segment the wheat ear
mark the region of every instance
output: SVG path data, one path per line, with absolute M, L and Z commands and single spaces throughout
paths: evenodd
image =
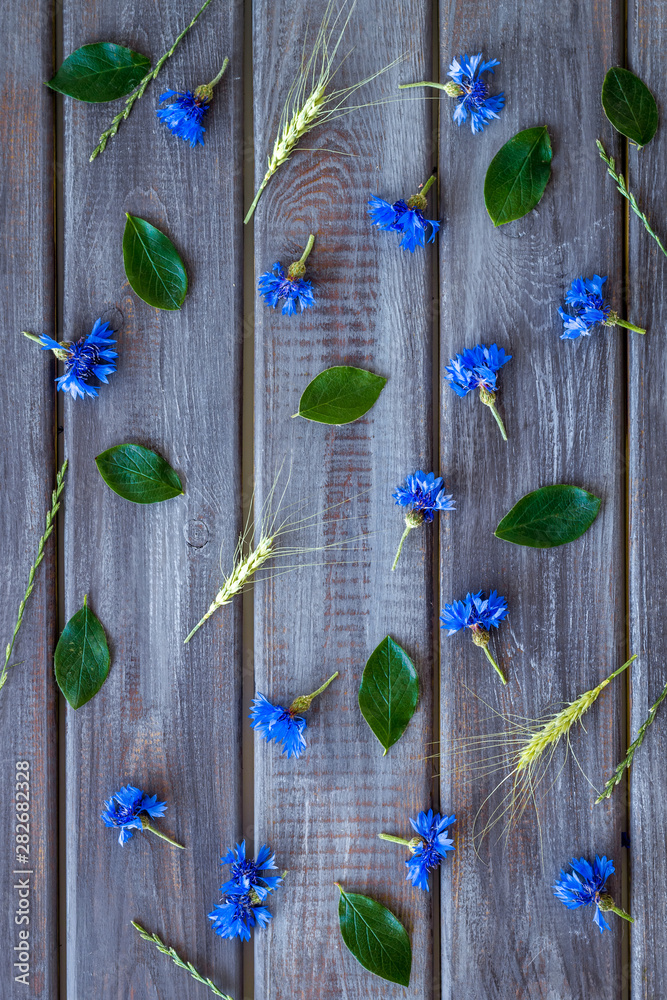
M 241 593 L 257 571 L 262 567 L 265 562 L 275 554 L 275 535 L 262 536 L 257 546 L 252 548 L 245 557 L 235 562 L 232 572 L 225 580 L 206 613 L 190 632 L 183 642 L 187 643 L 197 631 L 212 615 L 219 608 L 230 603 L 234 597 Z M 239 549 L 236 554 L 240 554 Z
M 527 768 L 534 768 L 544 751 L 550 747 L 555 747 L 562 737 L 567 737 L 571 729 L 592 706 L 604 688 L 617 676 L 624 671 L 636 658 L 636 653 L 625 663 L 611 674 L 596 687 L 586 692 L 548 720 L 545 725 L 530 738 L 519 755 L 516 771 L 518 773 Z

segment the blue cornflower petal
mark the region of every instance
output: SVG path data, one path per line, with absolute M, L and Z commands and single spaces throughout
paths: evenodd
M 251 900 L 249 894 L 224 896 L 220 903 L 215 905 L 212 911 L 208 916 L 217 935 L 223 938 L 231 938 L 238 937 L 248 942 L 251 936 L 250 931 L 255 925 L 262 927 L 267 925 L 272 916 L 270 912 L 266 907 L 254 904 Z
M 392 205 L 374 194 L 368 201 L 368 212 L 374 225 L 385 231 L 393 231 L 401 233 L 400 247 L 413 253 L 419 247 L 423 249 L 428 226 L 432 228 L 427 242 L 432 243 L 440 227 L 439 222 L 426 219 L 419 208 L 411 207 L 403 200 L 399 200 Z
M 159 802 L 156 796 L 147 796 L 142 790 L 130 785 L 123 787 L 108 800 L 104 801 L 105 809 L 101 817 L 106 826 L 119 828 L 119 843 L 122 845 L 133 836 L 133 829 L 144 829 L 140 813 L 145 812 L 154 819 L 163 815 L 167 807 L 166 802 Z
M 103 383 L 108 383 L 107 376 L 115 372 L 117 353 L 109 348 L 117 342 L 108 337 L 109 324 L 97 318 L 89 335 L 74 342 L 65 341 L 60 343 L 43 334 L 39 337 L 42 349 L 56 351 L 59 357 L 65 352 L 66 356 L 63 361 L 66 373 L 55 379 L 58 390 L 69 393 L 74 398 L 94 397 L 98 395 L 96 388 L 87 383 L 91 375 Z
M 489 597 L 484 600 L 481 590 L 474 594 L 468 593 L 464 601 L 455 601 L 451 604 L 446 604 L 440 616 L 441 627 L 448 630 L 448 636 L 464 628 L 469 628 L 474 631 L 482 629 L 488 631 L 492 627 L 498 628 L 501 621 L 505 619 L 508 612 L 507 601 L 494 590 L 490 592 Z
M 513 357 L 495 344 L 488 346 L 482 344 L 456 355 L 445 368 L 444 378 L 456 394 L 462 397 L 475 388 L 485 389 L 491 392 L 495 392 L 497 388 L 496 373 Z
M 281 706 L 273 706 L 262 693 L 258 692 L 251 704 L 251 711 L 250 716 L 252 728 L 256 729 L 267 742 L 275 740 L 277 744 L 282 744 L 282 753 L 286 754 L 288 758 L 293 755 L 298 758 L 307 745 L 302 733 L 306 726 L 306 719 Z
M 424 521 L 433 522 L 434 511 L 452 510 L 456 508 L 451 494 L 446 496 L 442 477 L 436 478 L 433 472 L 426 475 L 423 471 L 418 471 L 406 477 L 405 484 L 396 488 L 392 495 L 398 505 L 422 512 Z
M 276 870 L 275 855 L 263 844 L 256 859 L 246 858 L 245 840 L 240 844 L 236 844 L 236 850 L 232 849 L 220 859 L 220 863 L 231 865 L 230 879 L 221 886 L 221 892 L 227 896 L 249 893 L 252 889 L 260 900 L 264 900 L 270 891 L 274 891 L 283 879 L 278 876 L 268 876 L 263 873 L 269 870 Z
M 598 905 L 601 894 L 605 892 L 607 879 L 615 870 L 613 862 L 605 857 L 596 856 L 593 867 L 585 858 L 573 858 L 570 863 L 573 873 L 567 873 L 561 870 L 559 878 L 553 886 L 554 895 L 569 909 L 574 909 L 582 906 L 595 905 L 594 921 L 601 933 L 609 927 Z
M 397 214 L 393 205 L 376 195 L 372 195 L 368 202 L 368 213 L 371 217 L 373 225 L 384 231 L 397 231 L 397 226 L 396 222 Z
M 282 309 L 282 315 L 293 315 L 297 310 L 297 305 L 303 310 L 314 306 L 315 302 L 311 282 L 299 277 L 291 278 L 286 274 L 280 262 L 276 262 L 273 266 L 272 271 L 261 274 L 258 280 L 258 289 L 268 306 L 275 308 L 281 300 L 285 300 Z
M 459 127 L 470 116 L 470 123 L 473 134 L 483 131 L 484 125 L 493 119 L 499 118 L 499 113 L 504 106 L 504 94 L 489 95 L 487 83 L 480 78 L 484 72 L 494 72 L 494 68 L 499 64 L 499 60 L 482 61 L 482 52 L 472 57 L 465 54 L 460 60 L 454 59 L 450 65 L 448 74 L 463 91 L 456 99 L 456 106 L 453 113 L 453 120 Z
M 171 101 L 166 107 L 157 109 L 156 113 L 159 120 L 167 126 L 173 134 L 189 143 L 193 149 L 198 143 L 204 146 L 204 136 L 206 129 L 201 125 L 210 107 L 210 103 L 200 96 L 189 91 L 179 92 L 168 90 L 160 97 L 160 102 Z
M 454 850 L 453 840 L 447 837 L 449 826 L 455 822 L 455 816 L 442 816 L 431 809 L 426 813 L 421 811 L 415 820 L 410 817 L 410 822 L 418 836 L 422 838 L 422 843 L 411 849 L 412 857 L 405 861 L 408 872 L 406 877 L 415 887 L 429 891 L 428 880 L 430 871 L 439 866 L 441 862 L 446 856 L 447 852 Z
M 588 336 L 596 325 L 605 323 L 611 313 L 611 308 L 603 298 L 602 286 L 608 278 L 594 275 L 592 279 L 586 279 L 582 277 L 574 279 L 570 287 L 565 294 L 565 303 L 573 308 L 574 315 L 568 313 L 559 306 L 558 311 L 564 325 L 564 330 L 560 339 L 576 339 L 580 336 Z

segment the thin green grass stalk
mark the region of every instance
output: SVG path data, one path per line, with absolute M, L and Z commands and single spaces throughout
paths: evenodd
M 267 170 L 244 220 L 244 225 L 250 221 L 260 198 L 270 179 L 289 158 L 303 138 L 316 126 L 330 121 L 354 110 L 357 106 L 345 105 L 347 97 L 395 65 L 399 60 L 394 61 L 375 73 L 351 86 L 327 91 L 346 57 L 334 65 L 339 47 L 357 1 L 352 4 L 335 40 L 334 35 L 343 12 L 343 8 L 333 17 L 333 0 L 328 4 L 311 53 L 307 60 L 304 52 L 300 69 L 290 88 L 280 121 L 273 149 L 268 159 Z
M 45 545 L 53 531 L 56 515 L 60 506 L 60 499 L 64 486 L 64 479 L 69 461 L 65 460 L 57 475 L 56 487 L 52 493 L 51 507 L 46 516 L 45 531 L 39 541 L 36 559 L 30 569 L 26 591 L 19 607 L 17 620 L 11 640 L 6 646 L 5 659 L 0 679 L 0 691 L 6 682 L 10 663 L 9 663 L 16 639 L 21 626 L 24 612 L 27 602 L 33 590 L 36 571 L 41 563 L 45 553 Z
M 192 964 L 183 960 L 172 947 L 167 947 L 157 934 L 150 934 L 137 921 L 131 921 L 132 925 L 137 931 L 143 940 L 155 945 L 161 953 L 167 955 L 178 967 L 183 969 L 189 973 L 193 979 L 202 984 L 207 986 L 215 996 L 228 1000 L 233 1000 L 228 994 L 225 994 L 217 988 L 210 978 L 202 976 Z
M 155 67 L 146 74 L 136 89 L 127 97 L 124 109 L 112 119 L 111 126 L 101 134 L 98 145 L 93 151 L 88 162 L 93 161 L 106 147 L 108 139 L 116 135 L 121 121 L 127 119 L 136 101 L 142 97 L 149 83 L 156 78 L 165 62 L 173 55 L 180 42 L 194 25 L 212 0 L 206 0 L 201 8 L 184 30 L 178 35 L 172 46 L 158 61 Z
M 596 800 L 596 804 L 610 797 L 614 789 L 620 782 L 625 772 L 632 764 L 635 752 L 641 746 L 647 730 L 654 720 L 659 707 L 667 696 L 667 682 L 659 697 L 651 707 L 647 717 L 640 727 L 637 736 L 628 749 L 624 758 L 617 766 L 612 776 L 607 782 L 603 791 Z
M 609 175 L 613 178 L 616 183 L 618 192 L 628 201 L 633 211 L 643 223 L 644 227 L 649 234 L 654 239 L 665 256 L 667 256 L 667 250 L 656 233 L 651 226 L 646 216 L 640 208 L 634 196 L 627 188 L 624 177 L 616 172 L 614 158 L 608 157 L 602 143 L 598 140 L 595 141 L 601 158 L 607 166 Z M 628 328 L 638 330 L 636 331 L 642 333 L 646 331 L 632 327 Z

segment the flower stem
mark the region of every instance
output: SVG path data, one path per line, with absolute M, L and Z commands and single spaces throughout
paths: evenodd
M 400 541 L 392 567 L 392 573 L 395 569 L 399 559 L 404 542 L 408 535 L 411 530 L 413 530 L 413 525 L 406 525 Z
M 154 827 L 142 816 L 141 818 L 143 830 L 150 832 L 175 847 L 181 849 L 185 849 L 185 847 Z
M 486 645 L 482 647 L 487 658 L 494 668 L 505 685 L 508 683 L 502 671 L 496 662 L 491 655 Z
M 155 67 L 146 74 L 138 86 L 129 96 L 126 100 L 124 110 L 113 118 L 111 126 L 101 134 L 98 145 L 93 151 L 90 157 L 90 163 L 106 148 L 107 141 L 116 134 L 121 121 L 127 119 L 136 100 L 142 97 L 149 83 L 156 78 L 165 62 L 173 55 L 178 45 L 183 38 L 194 25 L 201 15 L 211 2 L 211 0 L 205 0 L 203 5 L 187 27 L 178 35 L 171 48 L 158 61 Z
M 207 86 L 211 88 L 215 87 L 218 84 L 225 72 L 229 63 L 229 58 L 226 56 L 223 62 L 222 67 L 219 72 L 216 76 Z
M 620 782 L 625 772 L 631 765 L 636 751 L 641 745 L 647 730 L 654 720 L 659 707 L 667 696 L 667 682 L 660 695 L 650 709 L 647 717 L 640 727 L 637 736 L 628 749 L 624 758 L 617 766 L 612 776 L 606 783 L 602 793 L 597 798 L 595 804 L 599 804 L 602 800 L 610 797 L 614 789 Z
M 299 265 L 304 265 L 313 247 L 315 240 L 315 236 L 312 234 L 310 234 L 305 248 L 303 253 L 301 257 L 298 262 Z
M 497 423 L 499 427 L 503 440 L 506 441 L 508 440 L 506 431 L 502 419 L 499 414 L 495 407 L 495 404 L 488 404 L 493 416 Z
M 165 945 L 157 934 L 150 934 L 137 921 L 131 921 L 132 925 L 140 935 L 142 939 L 155 945 L 160 952 L 170 957 L 177 966 L 189 972 L 193 979 L 200 983 L 207 985 L 214 995 L 225 1000 L 233 1000 L 230 996 L 221 992 L 208 977 L 202 976 L 190 962 L 185 962 L 177 953 L 174 949 Z
M 620 917 L 631 923 L 635 922 L 631 915 L 622 909 L 615 906 L 610 907 L 611 911 Z
M 646 230 L 656 242 L 663 253 L 667 257 L 667 250 L 651 226 L 646 216 L 641 210 L 633 194 L 628 190 L 624 178 L 616 172 L 614 158 L 608 157 L 602 143 L 598 140 L 595 141 L 601 158 L 607 165 L 609 175 L 613 178 L 617 185 L 617 189 L 622 196 L 628 201 L 633 211 L 639 218 L 642 222 Z
M 429 177 L 421 189 L 420 194 L 425 197 L 436 179 L 436 172 L 434 171 Z
M 646 330 L 635 325 L 621 318 L 615 313 L 611 313 L 607 322 L 602 325 L 615 325 L 641 334 L 645 334 Z
M 495 393 L 491 391 L 484 386 L 480 384 L 480 399 L 484 405 L 489 407 L 500 429 L 504 441 L 507 441 L 507 436 L 503 422 L 495 407 L 495 403 L 496 397 Z
M 441 83 L 426 81 L 421 81 L 421 82 L 399 85 L 399 89 L 406 89 L 425 86 L 433 87 L 443 91 L 445 91 L 446 85 Z
M 332 675 L 315 691 L 307 697 L 311 700 L 321 694 L 329 685 L 335 678 L 339 676 L 339 671 L 337 671 Z
M 31 333 L 22 330 L 23 335 L 27 338 L 41 346 L 43 346 L 39 337 Z
M 404 838 L 398 837 L 383 833 L 378 834 L 378 838 L 386 841 L 402 845 L 410 848 L 410 841 Z
M 36 559 L 29 571 L 27 588 L 19 607 L 17 620 L 11 640 L 6 646 L 4 663 L 0 677 L 0 690 L 6 682 L 10 659 L 17 636 L 21 626 L 25 607 L 34 587 L 34 580 L 36 571 L 44 557 L 45 545 L 54 528 L 55 518 L 60 506 L 60 499 L 64 486 L 64 479 L 68 464 L 66 459 L 57 475 L 55 490 L 52 492 L 51 507 L 46 516 L 46 524 L 44 533 L 39 541 Z

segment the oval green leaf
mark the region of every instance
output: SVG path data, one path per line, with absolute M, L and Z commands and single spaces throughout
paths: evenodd
M 486 174 L 484 188 L 484 198 L 487 210 L 496 227 L 521 218 L 537 206 L 543 195 L 551 173 L 552 150 L 547 126 L 532 128 L 519 132 L 502 147 L 492 160 Z
M 87 606 L 87 596 L 84 596 L 83 607 L 68 621 L 55 649 L 54 658 L 55 677 L 60 690 L 72 708 L 77 709 L 89 701 L 100 689 L 108 675 L 110 667 L 110 655 L 103 627 L 97 618 Z
M 319 374 L 308 384 L 301 397 L 298 414 L 294 415 L 313 421 L 333 425 L 339 425 L 351 422 L 361 417 L 374 405 L 388 379 L 366 370 L 350 366 L 335 366 L 325 370 Z
M 601 504 L 601 499 L 578 487 L 567 485 L 553 485 L 536 490 L 524 496 L 502 519 L 495 532 L 496 537 L 521 545 L 539 548 L 549 548 L 561 545 L 575 540 L 588 530 L 598 514 Z
M 188 282 L 184 265 L 174 245 L 166 235 L 146 221 L 126 213 L 127 218 L 123 239 L 123 253 L 125 272 L 130 285 L 138 296 L 150 305 L 160 309 L 173 311 L 180 309 L 187 292 Z
M 345 892 L 337 882 L 340 891 L 339 910 L 339 922 L 341 934 L 345 945 L 364 968 L 387 981 L 408 987 L 410 979 L 412 955 L 409 937 L 403 925 L 393 913 L 377 901 L 364 895 Z
M 419 693 L 418 675 L 412 662 L 403 649 L 387 635 L 373 652 L 368 660 L 364 670 L 358 696 L 359 707 L 365 720 L 383 747 L 385 756 L 389 749 L 403 734 L 415 711 Z
M 103 103 L 115 100 L 127 94 L 137 86 L 150 69 L 150 60 L 138 53 L 114 43 L 100 42 L 82 46 L 67 57 L 55 75 L 46 85 L 53 90 L 78 100 L 90 103 Z
M 655 99 L 648 88 L 639 78 L 629 71 L 620 67 L 612 67 L 606 74 L 603 84 L 601 98 L 604 111 L 608 119 L 614 128 L 633 142 L 640 148 L 648 143 L 654 137 L 658 124 L 658 109 Z
M 98 455 L 95 460 L 98 469 L 106 484 L 117 494 L 133 503 L 148 504 L 167 500 L 183 493 L 182 483 L 178 475 L 160 455 L 140 445 L 127 443 L 115 446 Z

